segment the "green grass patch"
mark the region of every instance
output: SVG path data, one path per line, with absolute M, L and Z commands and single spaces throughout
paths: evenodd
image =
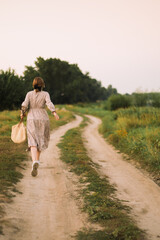
M 0 195 L 4 195 L 10 197 L 12 196 L 11 192 L 15 191 L 15 185 L 22 177 L 22 175 L 18 169 L 19 168 L 21 168 L 21 162 L 27 159 L 27 156 L 24 150 L 25 150 L 26 146 L 26 143 L 20 144 L 15 145 L 10 139 L 10 137 L 6 136 L 1 136 L 0 139 Z M 1 197 L 0 200 L 1 202 Z
M 127 213 L 129 212 L 129 208 L 121 203 L 115 196 L 115 189 L 110 184 L 107 177 L 100 177 L 96 169 L 96 166 L 87 155 L 86 149 L 83 144 L 83 140 L 81 136 L 81 128 L 76 128 L 68 131 L 64 136 L 60 144 L 57 145 L 61 148 L 61 159 L 70 165 L 72 171 L 76 173 L 80 177 L 80 181 L 82 185 L 82 189 L 80 191 L 82 195 L 84 202 L 83 210 L 88 213 L 90 220 L 95 223 L 99 223 L 103 230 L 85 230 L 79 231 L 75 237 L 78 240 L 96 240 L 94 239 L 103 240 L 140 240 L 144 239 L 142 231 L 136 226 Z

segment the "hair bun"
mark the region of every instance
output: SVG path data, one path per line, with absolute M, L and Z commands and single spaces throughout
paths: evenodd
M 38 89 L 40 92 L 42 88 L 41 86 L 38 86 L 38 84 L 35 84 L 34 87 L 34 89 Z

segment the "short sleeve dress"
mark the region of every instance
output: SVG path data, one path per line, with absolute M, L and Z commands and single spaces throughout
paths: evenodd
M 49 118 L 45 107 L 46 105 L 51 112 L 55 111 L 55 107 L 53 103 L 51 102 L 49 93 L 45 91 L 41 91 L 37 92 L 34 90 L 29 92 L 28 92 L 23 103 L 22 104 L 22 110 L 24 111 L 28 111 L 27 120 L 27 131 L 28 143 L 28 147 L 34 146 L 38 148 L 39 152 L 47 148 L 50 138 L 50 127 Z

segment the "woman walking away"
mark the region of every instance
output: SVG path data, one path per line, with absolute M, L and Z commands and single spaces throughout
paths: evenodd
M 27 93 L 27 94 L 24 101 L 21 106 L 21 120 L 25 116 L 25 112 L 28 111 L 27 120 L 27 128 L 28 146 L 31 151 L 32 161 L 33 161 L 31 174 L 32 176 L 36 176 L 38 172 L 38 169 L 40 161 L 40 152 L 48 147 L 48 145 L 50 137 L 50 130 L 49 119 L 45 106 L 46 104 L 48 108 L 52 113 L 56 119 L 57 120 L 59 120 L 59 117 L 56 112 L 54 104 L 51 102 L 49 93 L 42 90 L 45 86 L 43 79 L 39 77 L 36 77 L 33 81 L 33 86 L 34 90 Z

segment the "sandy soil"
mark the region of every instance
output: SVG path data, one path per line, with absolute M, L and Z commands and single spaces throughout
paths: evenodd
M 5 205 L 6 214 L 4 221 L 4 231 L 5 235 L 0 237 L 1 240 L 42 240 L 69 240 L 74 233 L 84 226 L 87 227 L 87 221 L 86 216 L 82 214 L 78 206 L 79 204 L 78 200 L 76 200 L 77 181 L 76 177 L 73 173 L 69 172 L 67 167 L 63 162 L 59 160 L 60 152 L 56 145 L 60 140 L 61 136 L 63 136 L 67 130 L 78 126 L 82 120 L 81 117 L 76 117 L 76 120 L 59 128 L 52 133 L 49 148 L 41 154 L 41 165 L 39 169 L 39 174 L 36 178 L 32 177 L 30 173 L 31 169 L 31 160 L 28 164 L 27 168 L 24 172 L 24 177 L 17 187 L 24 194 L 17 194 L 12 203 Z
M 110 180 L 111 184 L 114 184 L 118 190 L 117 193 L 118 198 L 127 201 L 125 204 L 132 207 L 132 214 L 138 225 L 141 229 L 145 229 L 147 232 L 148 239 L 153 240 L 160 239 L 160 188 L 150 179 L 143 173 L 132 165 L 124 160 L 121 154 L 114 150 L 112 146 L 106 143 L 102 136 L 98 132 L 98 127 L 101 122 L 101 120 L 92 116 L 88 116 L 91 122 L 85 129 L 83 136 L 85 139 L 85 145 L 88 150 L 88 153 L 92 160 L 100 165 L 100 172 L 108 176 Z

